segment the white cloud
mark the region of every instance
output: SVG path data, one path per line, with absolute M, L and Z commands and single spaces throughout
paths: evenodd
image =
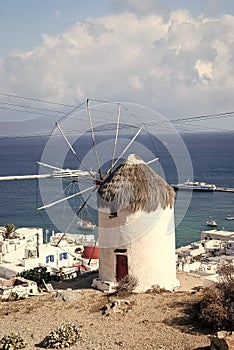
M 201 79 L 210 80 L 212 79 L 212 63 L 208 62 L 205 62 L 201 60 L 197 60 L 195 67 L 198 72 L 199 76 Z
M 233 76 L 234 70 L 234 16 L 223 16 L 218 19 L 199 17 L 194 17 L 187 11 L 174 11 L 166 21 L 162 16 L 151 15 L 139 16 L 128 13 L 88 19 L 84 22 L 78 22 L 60 37 L 44 35 L 42 45 L 29 52 L 15 52 L 13 56 L 2 60 L 0 66 L 0 73 L 2 90 L 24 95 L 75 104 L 88 97 L 94 97 L 115 100 L 126 100 L 147 105 L 171 116 L 190 115 L 234 109 L 234 103 L 232 93 L 234 86 Z
M 143 85 L 139 76 L 130 76 L 129 79 L 129 83 L 130 87 L 136 90 L 141 90 L 143 89 Z

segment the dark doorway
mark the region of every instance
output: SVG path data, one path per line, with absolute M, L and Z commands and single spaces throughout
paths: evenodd
M 128 276 L 128 260 L 126 255 L 122 255 L 118 254 L 116 256 L 116 280 L 119 281 L 125 277 L 127 274 Z

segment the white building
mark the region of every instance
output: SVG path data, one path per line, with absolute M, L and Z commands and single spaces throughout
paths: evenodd
M 25 255 L 25 246 L 29 247 L 28 252 L 29 255 L 37 255 L 37 249 L 43 242 L 43 232 L 42 228 L 18 228 L 15 232 L 15 238 L 9 239 L 3 239 L 3 236 L 0 232 L 0 263 L 5 260 L 5 258 L 9 261 L 16 263 L 18 262 L 18 259 Z M 29 251 L 31 247 L 32 251 Z
M 43 244 L 43 228 L 18 228 L 15 232 L 15 238 L 4 240 L 1 236 L 0 243 L 0 277 L 10 279 L 25 270 L 32 269 L 39 266 L 44 266 L 54 272 L 59 271 L 64 268 L 71 267 L 77 267 L 79 270 L 79 265 L 83 265 L 86 270 L 98 269 L 98 259 L 89 259 L 93 257 L 86 254 L 84 260 L 82 257 L 82 252 L 85 246 L 89 246 L 94 244 L 94 235 L 72 235 L 59 233 L 51 236 L 50 242 Z
M 108 285 L 116 285 L 125 275 L 131 275 L 137 278 L 139 283 L 136 291 L 143 292 L 156 285 L 171 291 L 179 285 L 176 275 L 175 240 L 174 209 L 174 190 L 141 159 L 135 155 L 130 155 L 104 182 L 100 187 L 98 193 L 99 221 L 99 279 L 94 281 L 94 286 L 103 290 L 109 289 Z
M 178 270 L 182 271 L 195 273 L 200 276 L 203 276 L 203 286 L 205 287 L 213 285 L 214 283 L 218 281 L 217 270 L 222 266 L 226 264 L 234 264 L 234 232 L 223 230 L 218 230 L 214 229 L 212 230 L 206 230 L 201 232 L 201 241 L 195 242 L 183 247 L 176 249 L 178 259 L 177 262 L 177 266 Z
M 0 297 L 2 301 L 7 300 L 9 300 L 13 295 L 14 293 L 15 297 L 23 298 L 27 298 L 29 295 L 33 295 L 38 294 L 38 287 L 36 282 L 30 281 L 23 278 L 13 278 L 9 280 L 7 280 L 0 278 Z
M 212 240 L 233 241 L 234 241 L 234 232 L 223 230 L 219 230 L 213 229 L 215 230 L 208 230 L 202 231 L 201 236 L 201 240 L 206 240 L 204 241 Z

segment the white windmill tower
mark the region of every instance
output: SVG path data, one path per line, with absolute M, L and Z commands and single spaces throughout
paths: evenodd
M 98 191 L 99 223 L 99 280 L 95 281 L 98 287 L 105 290 L 107 284 L 115 284 L 128 274 L 138 278 L 137 291 L 143 292 L 155 285 L 168 290 L 173 290 L 180 284 L 176 278 L 175 243 L 174 206 L 174 190 L 159 176 L 138 156 L 132 154 L 103 182 Z

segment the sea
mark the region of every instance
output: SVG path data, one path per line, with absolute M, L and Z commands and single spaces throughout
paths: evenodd
M 81 207 L 83 202 L 88 199 L 88 192 L 83 196 L 74 196 L 69 201 L 65 201 L 45 210 L 36 210 L 44 204 L 46 197 L 48 203 L 58 200 L 62 198 L 61 187 L 68 197 L 90 186 L 90 180 L 83 180 L 82 185 L 74 181 L 55 179 L 44 179 L 41 180 L 0 181 L 0 226 L 11 222 L 17 227 L 42 227 L 46 235 L 50 235 L 54 231 L 78 233 L 77 214 Z M 144 149 L 151 150 L 152 154 L 160 158 L 150 165 L 170 184 L 176 183 L 182 178 L 186 182 L 188 174 L 191 181 L 202 181 L 224 187 L 234 187 L 234 132 L 216 133 L 205 132 L 200 134 L 186 133 L 180 135 L 185 147 L 188 152 L 186 156 L 190 158 L 192 166 L 192 172 L 185 168 L 184 178 L 178 175 L 183 167 L 187 167 L 184 152 L 177 151 L 177 155 L 180 159 L 179 164 L 170 150 L 174 149 L 173 139 L 164 135 L 159 138 L 145 135 L 139 139 L 139 143 L 144 144 L 141 156 L 144 160 Z M 180 196 L 177 192 L 175 211 L 176 235 L 176 247 L 182 246 L 198 240 L 202 230 L 212 229 L 207 226 L 207 221 L 212 218 L 218 223 L 217 229 L 223 229 L 234 232 L 234 221 L 224 220 L 227 215 L 234 216 L 234 193 L 226 192 L 197 192 L 189 193 L 180 191 Z M 39 170 L 37 162 L 41 160 L 48 143 L 48 137 L 33 136 L 35 137 L 0 137 L 0 176 L 22 175 L 37 174 Z M 97 212 L 95 194 L 83 209 L 85 217 L 97 224 Z M 69 150 L 63 162 L 64 168 L 78 169 L 79 165 L 78 159 Z M 90 153 L 91 147 L 86 139 L 81 139 L 78 146 L 80 157 L 85 159 L 87 153 Z M 62 154 L 60 148 L 53 145 L 55 158 L 49 161 L 51 165 L 57 166 L 59 155 Z M 89 170 L 96 170 L 95 164 L 88 164 Z M 133 153 L 134 149 L 129 149 L 128 153 Z M 45 169 L 46 174 L 52 169 Z

